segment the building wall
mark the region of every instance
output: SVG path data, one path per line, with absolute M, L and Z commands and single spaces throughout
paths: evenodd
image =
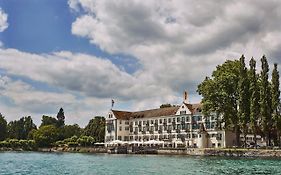
M 117 140 L 125 141 L 129 141 L 129 120 L 123 120 L 117 119 L 117 128 L 116 126 L 117 134 Z
M 196 147 L 204 145 L 203 147 L 228 147 L 233 145 L 233 133 L 215 129 L 217 125 L 216 122 L 217 118 L 213 114 L 210 116 L 204 117 L 200 110 L 192 114 L 187 107 L 183 104 L 179 109 L 175 115 L 155 117 L 151 118 L 133 118 L 129 120 L 116 119 L 111 110 L 106 118 L 106 122 L 113 122 L 114 130 L 110 133 L 106 131 L 106 138 L 112 138 L 110 140 L 106 139 L 106 143 L 113 140 L 130 141 L 140 141 L 144 142 L 150 140 L 158 140 L 167 142 L 171 142 L 175 140 L 181 140 L 188 146 L 196 146 Z M 199 127 L 203 124 L 206 131 L 206 135 L 203 139 L 199 132 Z M 199 139 L 201 144 L 198 145 Z

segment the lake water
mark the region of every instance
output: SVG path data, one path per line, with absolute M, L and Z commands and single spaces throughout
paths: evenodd
M 98 175 L 107 174 L 105 175 L 116 174 L 124 175 L 127 174 L 139 174 L 143 175 L 150 174 L 169 174 L 173 175 L 182 174 L 251 174 L 281 174 L 281 159 L 269 159 L 239 158 L 235 159 L 216 157 L 201 157 L 179 156 L 147 155 L 119 155 L 97 154 L 64 153 L 48 153 L 26 152 L 0 152 L 0 174 L 11 175 L 9 174 L 26 175 L 42 175 L 46 174 L 51 175 L 61 174 L 80 175 L 96 174 Z

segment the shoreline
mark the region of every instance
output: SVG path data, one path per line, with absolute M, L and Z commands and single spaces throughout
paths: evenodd
M 144 152 L 146 151 L 138 152 L 131 152 L 130 150 L 126 153 L 110 153 L 108 148 L 83 147 L 53 147 L 51 148 L 39 148 L 35 150 L 25 150 L 17 148 L 0 148 L 0 153 L 3 152 L 9 151 L 13 152 L 38 152 L 61 153 L 90 153 L 95 154 L 99 153 L 110 154 L 140 154 L 147 155 L 151 154 L 156 155 L 169 155 L 202 156 L 206 156 L 229 157 L 235 157 L 256 158 L 281 158 L 281 149 L 276 150 L 272 149 L 254 149 L 232 148 L 220 148 L 222 149 L 214 148 L 207 148 L 203 149 L 197 148 L 173 149 L 159 149 L 155 150 L 152 152 Z

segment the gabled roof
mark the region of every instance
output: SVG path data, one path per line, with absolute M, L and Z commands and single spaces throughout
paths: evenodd
M 175 115 L 179 108 L 181 108 L 178 106 L 174 106 L 176 107 L 170 107 L 153 109 L 141 111 L 134 112 L 124 111 L 112 110 L 112 111 L 114 115 L 117 119 L 128 120 L 131 118 L 149 118 L 165 116 Z M 184 103 L 188 108 L 191 112 L 193 114 L 199 110 L 201 109 L 201 104 L 188 104 Z
M 116 118 L 119 119 L 127 120 L 131 118 L 148 118 L 164 116 L 175 115 L 179 107 L 168 107 L 166 108 L 162 108 L 147 110 L 134 112 L 122 111 L 112 110 L 113 113 Z
M 128 120 L 130 116 L 132 113 L 133 112 L 124 111 L 112 110 L 113 113 L 116 118 L 119 119 Z
M 184 103 L 193 115 L 194 113 L 198 112 L 201 112 L 202 104 L 200 103 L 194 104 L 190 104 Z
M 177 106 L 175 107 L 170 107 L 154 109 L 142 111 L 134 112 L 131 117 L 134 118 L 146 118 L 159 117 L 164 116 L 175 115 L 177 111 L 180 108 Z

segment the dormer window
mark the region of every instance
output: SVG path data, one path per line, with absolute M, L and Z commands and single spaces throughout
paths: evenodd
M 180 111 L 180 115 L 182 115 L 186 114 L 186 111 Z

